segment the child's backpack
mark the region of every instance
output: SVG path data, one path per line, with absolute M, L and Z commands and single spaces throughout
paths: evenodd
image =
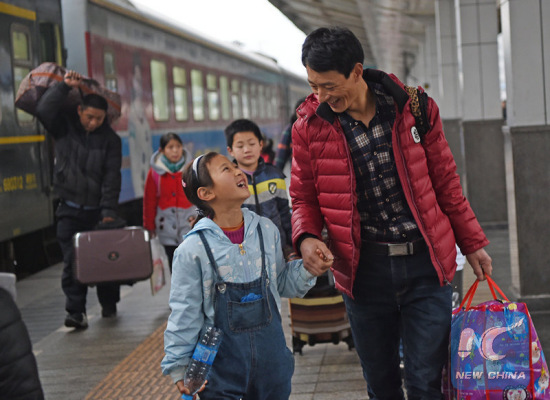
M 160 176 L 153 168 L 151 171 L 153 180 L 155 184 L 157 189 L 156 192 L 156 196 L 159 197 L 160 197 L 161 190 L 160 183 Z

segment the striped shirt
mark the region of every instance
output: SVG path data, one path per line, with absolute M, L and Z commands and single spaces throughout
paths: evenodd
M 370 90 L 374 92 L 376 99 L 376 113 L 367 128 L 362 122 L 354 119 L 345 112 L 338 115 L 351 152 L 356 179 L 358 199 L 357 203 L 361 222 L 361 234 L 362 240 L 382 242 L 406 242 L 422 237 L 420 232 L 407 203 L 397 172 L 392 149 L 392 129 L 396 115 L 393 98 L 384 92 L 382 86 L 372 82 L 367 82 Z

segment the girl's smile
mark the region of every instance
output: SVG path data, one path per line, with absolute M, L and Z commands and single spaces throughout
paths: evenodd
M 237 186 L 240 188 L 246 188 L 248 191 L 248 185 L 247 180 L 245 177 L 237 182 Z

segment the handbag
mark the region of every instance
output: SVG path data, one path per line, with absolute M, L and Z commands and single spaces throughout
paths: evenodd
M 476 306 L 470 306 L 480 280 L 475 281 L 468 291 L 459 307 L 453 311 L 449 350 L 449 361 L 443 372 L 443 390 L 446 399 L 494 399 L 505 400 L 550 399 L 550 393 L 548 389 L 549 375 L 547 364 L 536 332 L 526 304 L 521 302 L 510 302 L 491 277 L 487 276 L 487 281 L 494 300 L 481 303 Z M 497 299 L 497 291 L 503 299 Z
M 164 246 L 160 242 L 158 235 L 150 239 L 151 251 L 153 266 L 153 272 L 150 278 L 151 284 L 152 295 L 154 295 L 160 291 L 164 287 L 166 283 L 165 272 L 169 265 L 169 261 L 165 251 Z

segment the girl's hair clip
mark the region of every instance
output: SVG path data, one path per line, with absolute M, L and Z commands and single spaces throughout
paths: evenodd
M 200 185 L 198 171 L 198 169 L 200 161 L 204 155 L 199 155 L 193 162 L 192 167 L 192 171 L 194 178 L 195 178 L 197 187 L 201 186 Z

